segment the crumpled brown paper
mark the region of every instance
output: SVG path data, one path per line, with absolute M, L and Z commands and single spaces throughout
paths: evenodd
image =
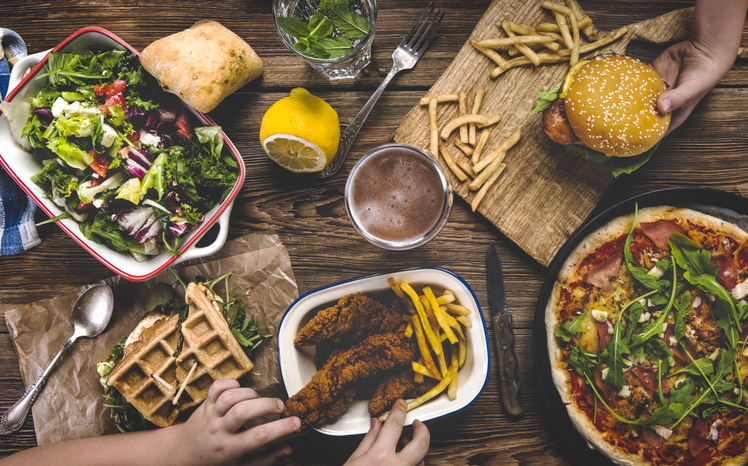
M 118 276 L 102 281 L 114 290 L 115 309 L 107 330 L 98 337 L 79 339 L 63 358 L 51 376 L 32 409 L 38 445 L 118 432 L 108 409 L 103 406 L 103 391 L 95 365 L 109 355 L 109 348 L 131 332 L 143 316 L 147 291 L 154 283 L 165 282 L 173 285 L 177 280 L 168 270 L 145 282 L 130 282 Z M 284 312 L 299 295 L 287 251 L 276 235 L 256 233 L 228 242 L 216 255 L 179 265 L 175 268 L 186 282 L 194 277 L 216 278 L 229 270 L 233 273 L 229 281 L 233 298 L 249 290 L 248 296 L 243 299 L 247 313 L 257 316 L 260 332 L 273 335 L 250 355 L 259 376 L 248 375 L 241 383 L 255 389 L 263 396 L 285 397 L 278 360 L 277 331 Z M 26 388 L 34 382 L 73 332 L 70 316 L 73 305 L 82 291 L 90 286 L 86 286 L 52 299 L 40 301 L 6 312 L 5 318 L 19 358 L 21 374 Z M 174 289 L 183 293 L 181 286 Z M 219 284 L 215 290 L 224 290 Z

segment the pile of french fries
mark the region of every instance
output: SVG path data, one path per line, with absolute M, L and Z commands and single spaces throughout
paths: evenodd
M 448 167 L 461 182 L 468 182 L 468 188 L 472 191 L 477 191 L 470 203 L 474 212 L 482 200 L 507 166 L 503 161 L 507 151 L 518 142 L 522 132 L 518 130 L 496 148 L 488 150 L 487 143 L 492 131 L 491 127 L 501 120 L 501 115 L 489 117 L 479 113 L 485 93 L 484 89 L 480 88 L 475 91 L 471 113 L 467 114 L 467 92 L 422 97 L 419 104 L 428 106 L 430 125 L 430 151 L 435 156 L 441 155 Z M 439 130 L 437 118 L 437 104 L 457 101 L 459 108 L 459 116 L 451 120 Z M 453 157 L 446 142 L 454 131 L 459 128 L 459 135 L 451 141 L 462 153 Z
M 500 27 L 505 33 L 507 37 L 470 40 L 473 47 L 495 62 L 497 66 L 490 73 L 491 78 L 496 78 L 510 68 L 530 64 L 537 66 L 549 63 L 559 63 L 568 61 L 572 67 L 578 62 L 580 53 L 586 53 L 604 46 L 618 39 L 628 31 L 628 27 L 622 27 L 606 37 L 601 37 L 601 33 L 593 24 L 591 19 L 580 12 L 574 0 L 565 0 L 565 5 L 547 0 L 542 2 L 542 7 L 550 12 L 556 18 L 554 23 L 541 23 L 534 27 L 505 19 L 501 21 Z M 505 48 L 510 59 L 506 59 L 496 51 Z M 580 30 L 590 43 L 581 44 Z
M 411 285 L 404 281 L 398 282 L 393 278 L 389 278 L 388 283 L 397 296 L 405 305 L 411 314 L 411 320 L 406 330 L 406 337 L 416 336 L 420 354 L 417 361 L 411 361 L 416 383 L 423 383 L 424 377 L 429 377 L 440 382 L 426 393 L 408 403 L 408 411 L 436 397 L 446 389 L 450 401 L 457 398 L 457 378 L 459 369 L 464 365 L 467 355 L 466 329 L 472 328 L 472 323 L 467 316 L 471 315 L 471 310 L 457 303 L 454 294 L 447 289 L 437 298 L 430 286 L 423 287 L 420 296 Z M 387 412 L 379 417 L 382 422 L 387 418 Z

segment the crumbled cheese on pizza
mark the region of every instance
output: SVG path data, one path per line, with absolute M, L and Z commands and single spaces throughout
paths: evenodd
M 619 396 L 623 398 L 627 398 L 631 395 L 630 386 L 628 385 L 624 385 L 620 391 L 618 393 Z
M 604 381 L 607 376 L 609 371 L 609 370 L 608 366 L 601 371 L 601 376 Z
M 673 386 L 677 389 L 678 387 L 686 381 L 687 377 L 683 376 L 685 377 L 680 378 L 675 381 Z
M 712 354 L 707 357 L 713 361 L 717 361 L 716 360 L 719 356 L 721 352 L 721 348 L 717 348 Z
M 643 323 L 649 320 L 651 316 L 651 313 L 647 312 L 643 312 L 640 317 L 638 321 L 638 323 Z
M 647 275 L 651 275 L 658 279 L 660 279 L 664 274 L 664 270 L 656 266 L 655 266 L 647 272 Z
M 599 322 L 603 322 L 607 320 L 608 316 L 607 312 L 596 309 L 593 309 L 591 312 L 592 316 L 595 320 Z
M 665 427 L 660 425 L 656 425 L 655 428 L 656 433 L 666 440 L 672 435 L 673 431 Z
M 672 346 L 676 346 L 678 341 L 675 335 L 670 335 L 669 340 L 669 345 Z
M 702 301 L 701 297 L 698 296 L 694 298 L 692 305 L 693 308 L 697 308 L 701 305 Z
M 731 291 L 731 293 L 734 298 L 739 300 L 748 295 L 748 280 L 745 280 L 734 287 Z
M 742 355 L 748 357 L 748 346 L 747 346 L 743 349 L 742 354 Z
M 686 325 L 686 332 L 691 339 L 695 338 L 696 332 L 696 330 L 692 327 L 690 325 Z
M 723 422 L 722 420 L 718 419 L 712 424 L 710 429 L 709 438 L 714 442 L 718 441 L 719 435 L 718 429 L 722 426 Z

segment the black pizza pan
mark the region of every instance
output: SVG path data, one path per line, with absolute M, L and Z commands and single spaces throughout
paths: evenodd
M 552 380 L 551 369 L 547 346 L 545 323 L 545 314 L 546 306 L 561 267 L 568 256 L 580 242 L 590 234 L 610 221 L 620 216 L 633 213 L 636 205 L 640 208 L 656 206 L 669 206 L 690 208 L 734 223 L 748 232 L 748 199 L 726 192 L 704 188 L 677 187 L 652 191 L 637 195 L 616 204 L 590 220 L 578 229 L 561 248 L 551 263 L 536 306 L 533 333 L 533 343 L 534 359 L 540 386 L 549 413 L 563 435 L 587 463 L 596 466 L 615 464 L 598 451 L 590 448 L 582 436 L 575 428 Z

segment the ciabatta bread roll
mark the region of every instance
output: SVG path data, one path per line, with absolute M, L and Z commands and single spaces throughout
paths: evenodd
M 247 43 L 231 31 L 217 22 L 209 20 L 201 20 L 188 29 L 155 41 L 144 49 L 140 57 L 143 67 L 157 79 L 164 90 L 176 94 L 189 105 L 201 112 L 208 112 L 214 109 L 223 99 L 263 73 L 262 61 Z

